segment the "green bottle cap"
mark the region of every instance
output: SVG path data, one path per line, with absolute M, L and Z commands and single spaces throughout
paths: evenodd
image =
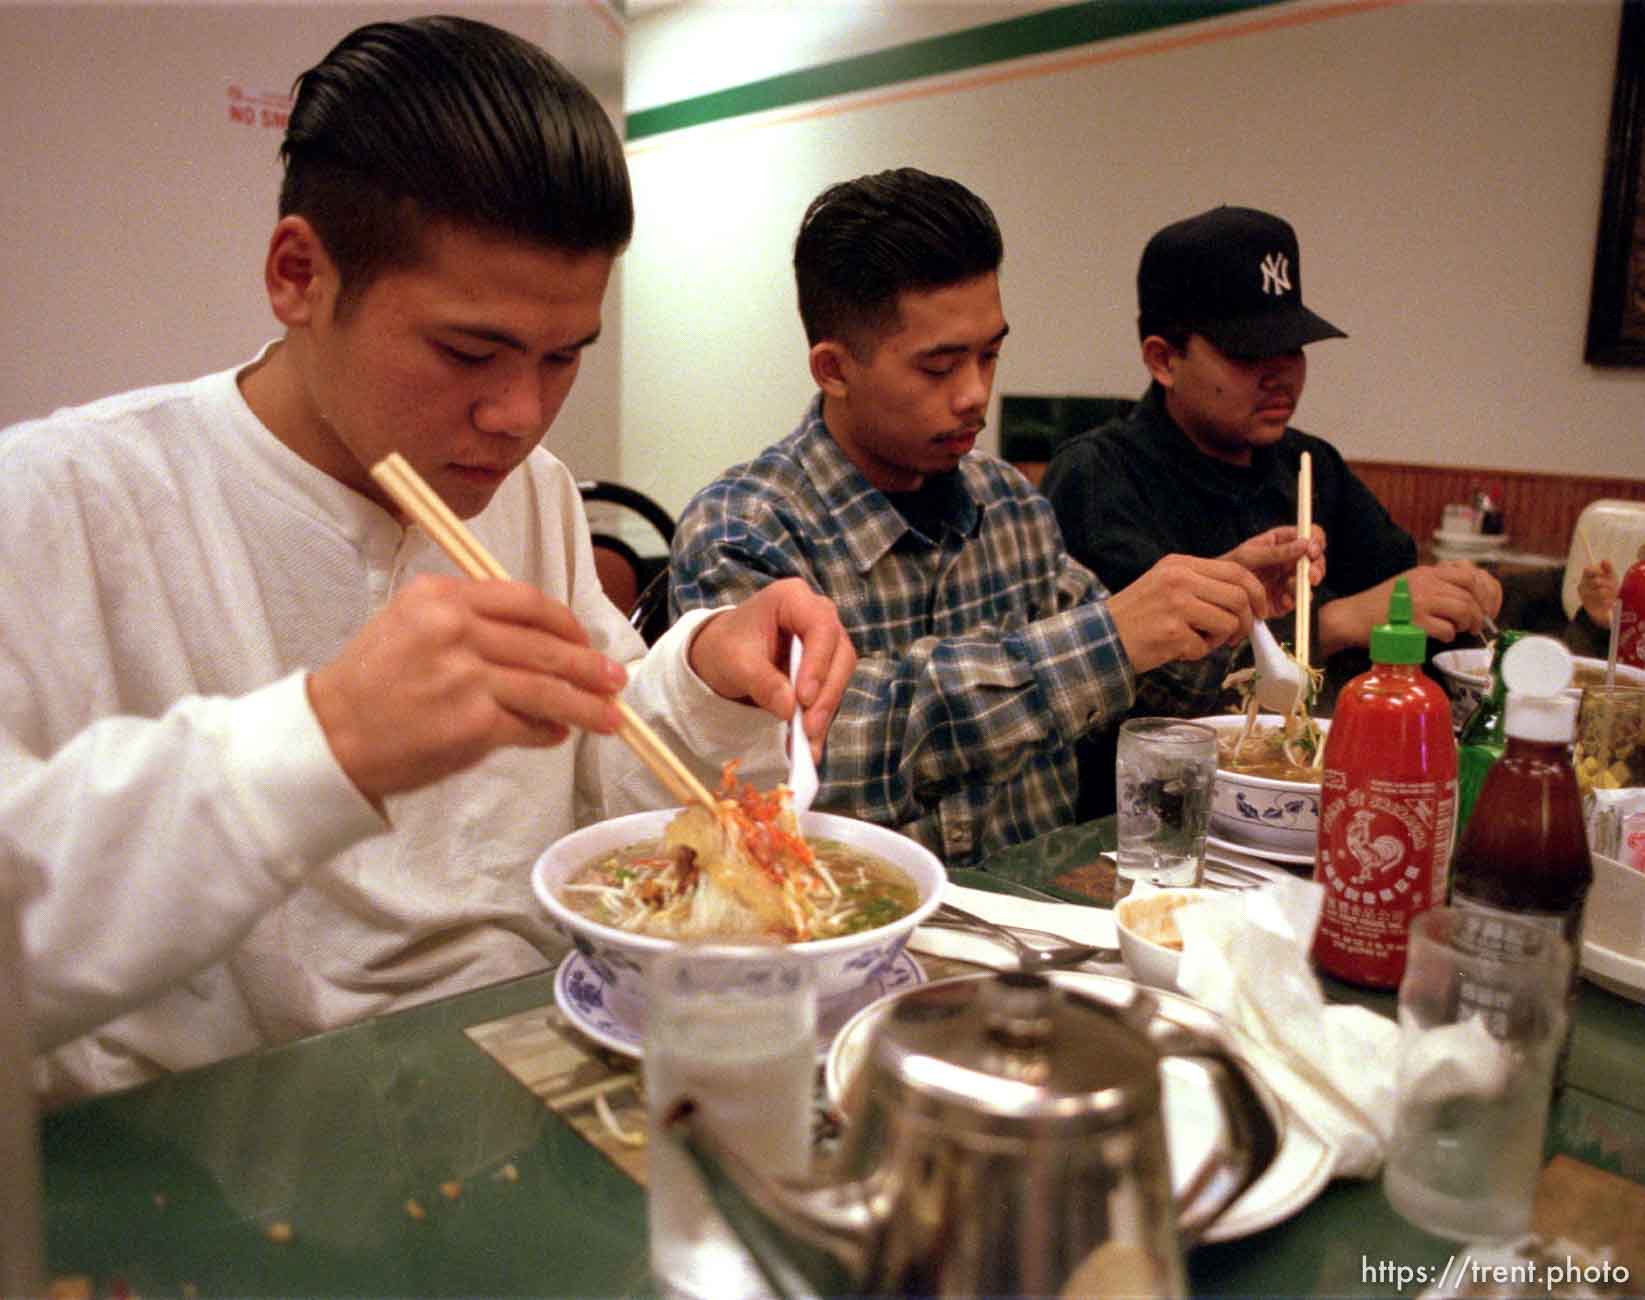
M 1370 639 L 1370 656 L 1373 662 L 1385 664 L 1420 664 L 1425 661 L 1427 636 L 1424 630 L 1412 622 L 1412 603 L 1406 579 L 1398 578 L 1389 601 L 1387 622 L 1373 628 Z

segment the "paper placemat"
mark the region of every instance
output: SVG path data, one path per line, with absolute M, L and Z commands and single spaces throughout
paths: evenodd
M 640 1086 L 639 1062 L 603 1048 L 575 1029 L 555 1004 L 551 1003 L 464 1030 L 471 1040 L 630 1177 L 644 1184 L 646 1110 Z M 619 1131 L 638 1142 L 619 1139 Z M 611 1124 L 601 1115 L 602 1108 L 610 1115 Z
M 1053 884 L 1072 893 L 1085 896 L 1105 906 L 1111 905 L 1115 897 L 1117 881 L 1114 860 L 1106 854 L 1099 853 L 1088 861 L 1067 869 L 1052 878 Z
M 1595 1251 L 1607 1251 L 1614 1263 L 1628 1269 L 1631 1280 L 1645 1279 L 1645 1186 L 1563 1154 L 1555 1156 L 1544 1168 L 1538 1182 L 1532 1227 L 1546 1238 L 1568 1240 Z

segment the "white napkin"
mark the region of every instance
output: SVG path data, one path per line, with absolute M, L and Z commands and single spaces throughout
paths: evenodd
M 1327 1005 L 1308 958 L 1323 902 L 1323 886 L 1288 876 L 1257 888 L 1214 895 L 1174 913 L 1185 946 L 1177 980 L 1182 992 L 1217 1013 L 1249 1039 L 1260 1059 L 1251 1062 L 1332 1150 L 1335 1175 L 1370 1178 L 1377 1173 L 1392 1135 L 1399 1030 L 1392 1020 L 1355 1005 Z
M 1076 904 L 1045 902 L 991 891 L 968 888 L 949 881 L 944 884 L 942 899 L 999 924 L 1036 928 L 1067 937 L 1069 941 L 1113 947 L 1118 943 L 1112 915 L 1107 909 Z M 1006 942 L 984 935 L 933 926 L 921 926 L 911 935 L 909 947 L 915 951 L 970 962 L 999 970 L 1016 969 L 1018 955 Z M 1111 968 L 1117 973 L 1124 970 L 1123 963 L 1116 959 Z
M 1402 1029 L 1409 1035 L 1404 1064 L 1408 1102 L 1420 1105 L 1437 1105 L 1456 1098 L 1472 1097 L 1491 1099 L 1501 1095 L 1507 1084 L 1511 1068 L 1511 1050 L 1491 1033 L 1478 1015 L 1420 1032 L 1401 1012 Z

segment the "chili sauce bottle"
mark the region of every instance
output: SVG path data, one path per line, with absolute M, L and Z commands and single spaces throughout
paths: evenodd
M 1618 661 L 1632 666 L 1645 668 L 1645 547 L 1641 547 L 1634 562 L 1624 574 L 1619 585 L 1616 616 L 1620 622 L 1618 638 Z
M 1454 906 L 1489 913 L 1506 914 L 1559 931 L 1579 955 L 1584 904 L 1593 876 L 1580 794 L 1569 754 L 1579 702 L 1565 693 L 1574 669 L 1568 649 L 1551 637 L 1526 637 L 1504 656 L 1502 671 L 1507 688 L 1506 747 L 1503 756 L 1490 768 L 1456 854 L 1451 901 Z M 1568 997 L 1576 997 L 1580 963 L 1573 960 Z M 1562 1078 L 1569 1047 L 1569 1027 L 1556 1077 Z
M 1457 755 L 1448 696 L 1422 669 L 1428 638 L 1414 622 L 1408 585 L 1400 578 L 1390 598 L 1387 622 L 1374 628 L 1370 640 L 1371 669 L 1348 682 L 1339 695 L 1325 743 L 1315 878 L 1326 889 L 1312 956 L 1323 971 L 1342 980 L 1370 988 L 1396 989 L 1404 971 L 1411 919 L 1445 900 L 1457 795 Z
M 1504 751 L 1506 743 L 1506 689 L 1501 676 L 1502 659 L 1507 649 L 1525 635 L 1522 630 L 1504 630 L 1498 636 L 1492 657 L 1489 692 L 1480 698 L 1458 733 L 1458 790 L 1457 835 L 1461 838 L 1487 772 Z

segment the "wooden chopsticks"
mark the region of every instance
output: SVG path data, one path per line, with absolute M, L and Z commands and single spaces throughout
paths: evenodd
M 399 453 L 391 453 L 370 469 L 372 477 L 408 516 L 422 526 L 467 576 L 477 579 L 509 579 L 506 570 Z M 618 734 L 681 803 L 701 803 L 718 819 L 722 812 L 718 801 L 650 727 L 618 696 L 615 701 L 619 716 Z
M 1295 655 L 1305 674 L 1309 670 L 1311 602 L 1310 569 L 1309 557 L 1305 553 L 1297 562 L 1295 586 Z M 1311 540 L 1312 520 L 1312 484 L 1311 453 L 1301 452 L 1298 487 L 1297 530 L 1300 537 Z

